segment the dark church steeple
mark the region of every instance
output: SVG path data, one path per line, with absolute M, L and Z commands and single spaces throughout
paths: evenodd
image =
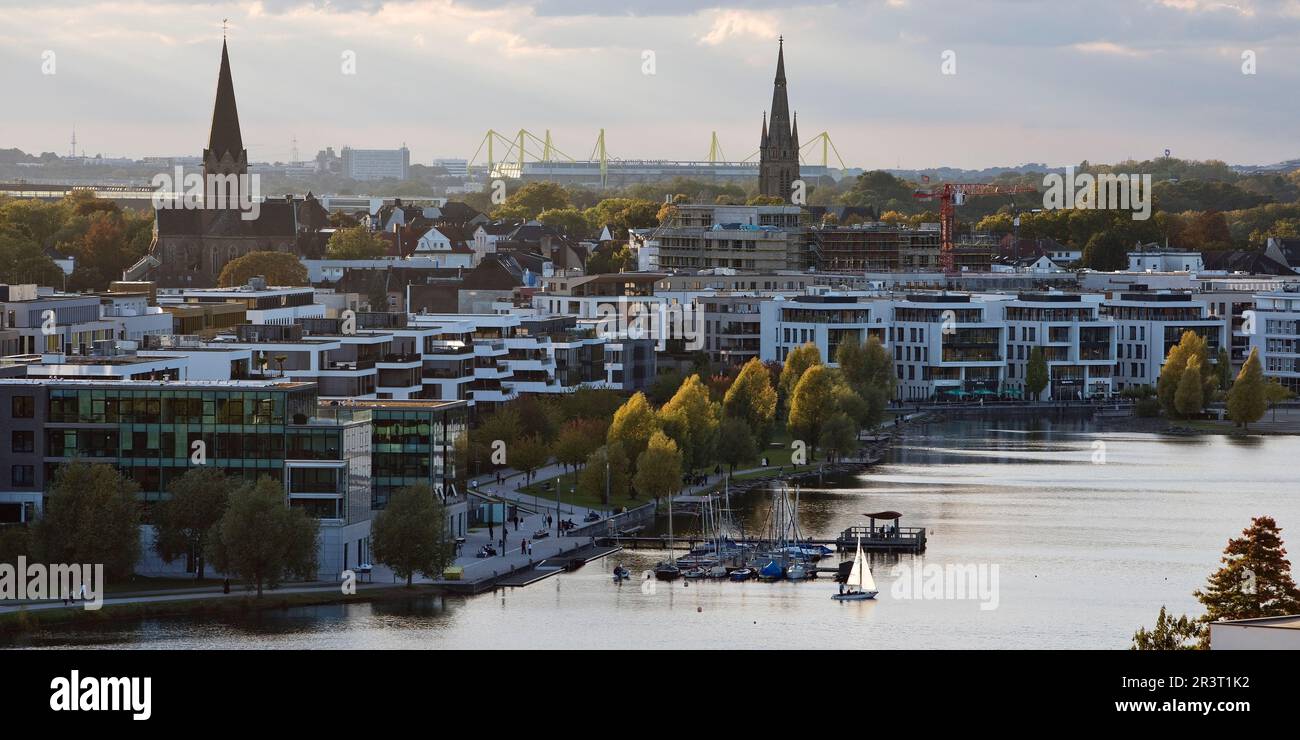
M 791 196 L 791 183 L 799 178 L 797 125 L 792 122 L 789 109 L 783 47 L 783 37 L 779 41 L 777 66 L 773 92 L 770 120 L 765 116 L 763 136 L 760 145 L 760 195 L 773 196 L 788 201 Z
M 247 151 L 243 147 L 227 47 L 223 38 L 220 68 L 208 146 L 203 155 L 205 174 L 247 174 Z

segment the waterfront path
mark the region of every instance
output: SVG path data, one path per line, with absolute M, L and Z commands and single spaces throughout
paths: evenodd
M 103 599 L 102 606 L 150 603 L 177 602 L 214 599 L 250 598 L 255 596 L 255 591 L 245 589 L 241 586 L 232 585 L 230 593 L 224 593 L 221 586 L 189 589 L 170 589 L 114 594 Z M 0 601 L 0 615 L 21 610 L 34 611 L 56 609 L 84 609 L 82 602 L 78 601 L 67 604 L 57 600 L 33 601 Z M 275 589 L 264 589 L 264 599 L 287 594 L 340 592 L 340 583 L 313 582 L 311 583 L 287 584 Z M 358 583 L 356 585 L 358 594 L 365 590 L 390 587 L 390 584 Z

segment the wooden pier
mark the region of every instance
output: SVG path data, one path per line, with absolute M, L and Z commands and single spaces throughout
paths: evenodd
M 878 525 L 877 527 L 849 527 L 834 539 L 810 538 L 800 540 L 798 544 L 833 546 L 840 552 L 854 552 L 860 536 L 864 551 L 918 553 L 924 552 L 926 545 L 926 532 L 925 528 L 900 527 L 892 530 Z M 634 549 L 640 548 L 662 550 L 670 549 L 667 535 L 648 536 L 614 534 L 595 538 L 597 543 Z M 701 545 L 711 544 L 714 538 L 702 535 L 679 535 L 674 538 L 671 549 L 690 551 Z M 738 545 L 762 546 L 770 543 L 755 539 L 733 540 Z

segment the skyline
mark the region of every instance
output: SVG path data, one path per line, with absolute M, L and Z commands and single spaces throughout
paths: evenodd
M 943 2 L 867 1 L 842 7 L 816 2 L 781 10 L 775 2 L 690 10 L 685 2 L 622 4 L 635 12 L 625 16 L 585 2 L 265 3 L 95 3 L 69 18 L 65 1 L 30 10 L 1 0 L 10 31 L 0 31 L 0 82 L 21 105 L 9 108 L 0 146 L 64 153 L 75 125 L 79 145 L 91 156 L 193 155 L 201 151 L 213 99 L 224 17 L 228 19 L 231 60 L 251 160 L 287 161 L 293 137 L 302 160 L 326 147 L 411 148 L 413 162 L 427 164 L 435 157 L 471 157 L 486 130 L 550 129 L 560 151 L 586 159 L 599 129 L 605 128 L 610 154 L 619 158 L 705 159 L 715 129 L 728 160 L 741 160 L 757 150 L 762 114 L 768 105 L 777 37 L 785 35 L 791 109 L 802 114 L 804 142 L 826 129 L 849 165 L 869 169 L 1008 166 L 1037 161 L 1052 165 L 1154 158 L 1167 149 L 1179 157 L 1261 165 L 1296 157 L 1297 149 L 1275 121 L 1297 112 L 1293 94 L 1300 51 L 1287 36 L 1300 26 L 1300 9 L 1277 2 L 1246 3 L 1232 8 L 1191 0 L 1056 7 L 1049 3 L 999 2 L 976 8 Z M 1257 75 L 1242 74 L 1241 51 L 1255 52 Z M 941 74 L 946 49 L 956 52 L 956 75 Z M 344 51 L 355 51 L 356 75 L 340 71 Z M 41 73 L 45 51 L 55 52 L 55 74 Z M 654 74 L 644 74 L 646 50 L 654 51 Z M 865 68 L 845 63 L 853 54 L 865 60 Z M 1068 100 L 1052 99 L 1058 89 L 1068 89 Z

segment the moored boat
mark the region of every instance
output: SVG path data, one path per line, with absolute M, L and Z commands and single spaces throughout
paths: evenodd
M 731 571 L 729 576 L 730 580 L 738 582 L 747 580 L 753 577 L 754 571 L 749 568 L 741 568 Z
M 707 577 L 708 573 L 709 572 L 702 567 L 693 567 L 695 568 L 690 568 L 682 572 L 682 576 L 688 579 L 699 579 Z

